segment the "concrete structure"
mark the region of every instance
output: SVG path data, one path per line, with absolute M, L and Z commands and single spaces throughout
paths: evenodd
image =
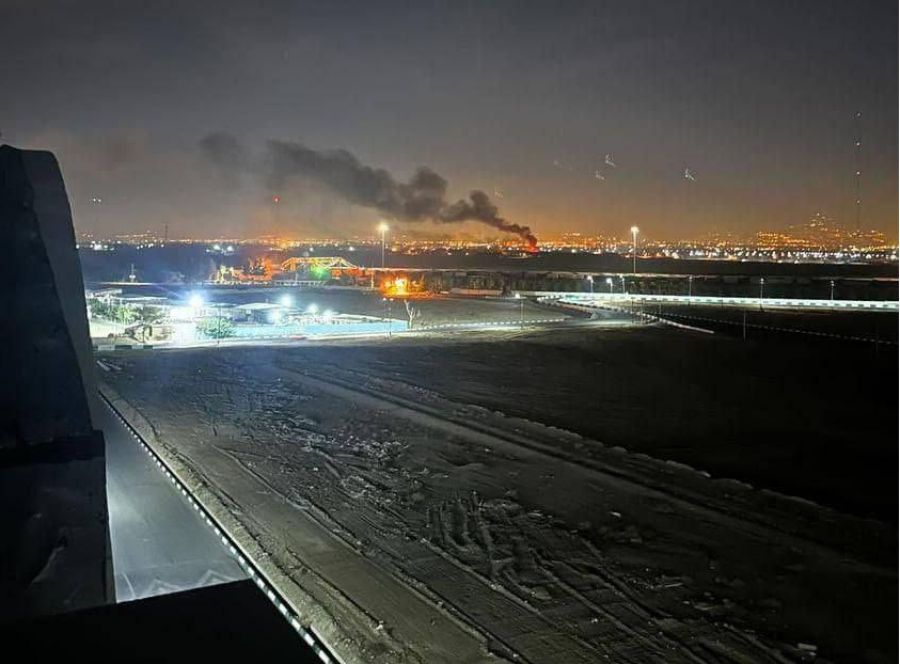
M 20 151 L 4 145 L 0 149 L 0 243 L 7 255 L 0 270 L 0 308 L 4 313 L 0 329 L 0 531 L 0 617 L 5 619 L 57 613 L 106 603 L 113 598 L 113 589 L 105 487 L 104 439 L 94 425 L 97 403 L 83 285 L 68 201 L 58 163 L 49 152 Z

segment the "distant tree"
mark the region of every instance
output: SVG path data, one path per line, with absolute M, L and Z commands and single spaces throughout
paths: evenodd
M 125 324 L 134 322 L 138 317 L 138 312 L 131 307 L 119 304 L 121 305 L 114 306 L 111 318 L 115 321 Z
M 200 334 L 211 339 L 219 339 L 231 337 L 235 335 L 235 330 L 232 321 L 224 317 L 213 317 L 201 320 L 197 325 L 197 329 Z
M 145 324 L 157 324 L 163 321 L 165 314 L 164 310 L 160 307 L 151 305 L 142 305 L 138 310 L 138 319 Z
M 109 318 L 111 308 L 109 304 L 99 299 L 91 299 L 89 302 L 89 307 L 92 317 L 101 318 Z
M 421 325 L 421 317 L 422 313 L 420 309 L 411 304 L 409 300 L 404 300 L 409 322 L 409 327 L 414 328 L 417 324 Z

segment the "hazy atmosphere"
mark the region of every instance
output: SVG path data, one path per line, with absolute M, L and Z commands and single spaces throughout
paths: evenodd
M 33 661 L 284 662 L 303 664 L 886 664 L 898 661 L 898 264 L 898 1 L 797 0 L 320 0 L 0 0 L 0 247 L 6 249 L 0 296 L 0 643 Z
M 712 232 L 748 233 L 802 222 L 818 211 L 846 225 L 854 220 L 854 171 L 861 169 L 862 225 L 896 238 L 897 202 L 897 7 L 891 2 L 598 2 L 590 3 L 472 2 L 272 2 L 263 10 L 242 2 L 143 3 L 2 1 L 0 81 L 5 102 L 0 110 L 0 133 L 12 145 L 55 150 L 64 169 L 78 231 L 102 234 L 169 230 L 171 237 L 288 235 L 293 237 L 368 234 L 384 211 L 334 190 L 333 183 L 295 173 L 276 182 L 255 171 L 226 174 L 200 147 L 209 134 L 224 133 L 255 154 L 264 154 L 268 141 L 287 142 L 326 154 L 343 149 L 362 166 L 386 170 L 395 183 L 410 183 L 421 167 L 445 180 L 448 206 L 481 190 L 487 216 L 530 228 L 539 237 L 569 231 L 626 235 L 630 224 L 639 224 L 648 237 L 673 238 Z M 404 228 L 439 233 L 448 231 L 412 215 Z M 459 221 L 469 233 L 494 232 L 490 225 Z M 857 166 L 853 144 L 862 142 Z

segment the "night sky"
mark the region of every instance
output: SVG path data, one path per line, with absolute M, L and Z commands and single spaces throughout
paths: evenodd
M 319 181 L 296 177 L 276 185 L 253 171 L 227 172 L 202 153 L 199 141 L 212 132 L 225 132 L 253 155 L 262 155 L 267 139 L 298 142 L 315 150 L 345 149 L 363 164 L 388 169 L 397 181 L 408 181 L 417 167 L 428 166 L 449 181 L 449 199 L 465 198 L 473 188 L 488 193 L 508 221 L 531 226 L 538 236 L 566 231 L 626 235 L 632 223 L 656 239 L 692 236 L 709 231 L 745 233 L 801 222 L 819 212 L 853 225 L 855 112 L 861 112 L 862 224 L 897 237 L 898 89 L 897 2 L 641 0 L 569 2 L 346 2 L 210 1 L 174 2 L 0 0 L 0 139 L 16 146 L 54 150 L 61 160 L 79 231 L 103 234 L 169 229 L 171 236 L 347 235 L 372 232 L 380 213 L 346 202 Z M 479 233 L 479 224 L 437 226 L 421 222 L 401 224 L 408 231 Z

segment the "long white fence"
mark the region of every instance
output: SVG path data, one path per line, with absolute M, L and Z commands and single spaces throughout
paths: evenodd
M 845 311 L 900 312 L 900 302 L 892 300 L 850 300 L 732 297 L 673 295 L 661 295 L 637 293 L 613 293 L 547 292 L 535 291 L 521 294 L 547 300 L 555 300 L 587 306 L 627 306 L 633 303 L 647 303 L 713 306 L 730 306 L 734 307 L 807 309 Z

